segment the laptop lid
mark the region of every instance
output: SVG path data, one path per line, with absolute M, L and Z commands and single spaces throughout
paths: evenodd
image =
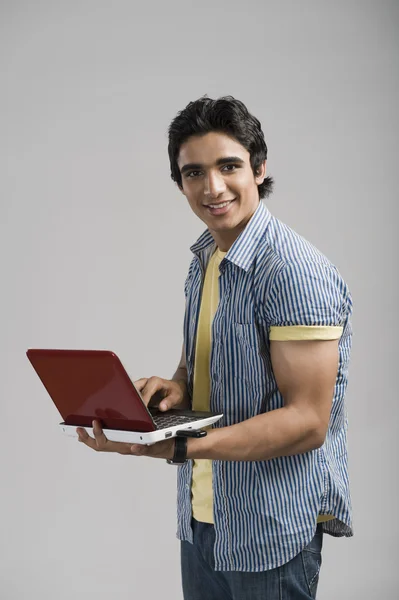
M 102 350 L 76 350 L 30 349 L 25 353 L 67 425 L 91 427 L 94 419 L 99 420 L 103 428 L 143 432 L 155 431 L 156 427 L 150 414 L 119 359 L 113 352 Z

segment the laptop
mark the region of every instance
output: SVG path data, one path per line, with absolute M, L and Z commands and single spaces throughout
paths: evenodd
M 108 440 L 131 443 L 152 444 L 165 439 L 175 437 L 178 431 L 197 430 L 210 426 L 222 418 L 223 414 L 174 409 L 163 413 L 154 407 L 147 407 L 141 395 L 131 380 L 117 355 L 111 351 L 96 350 L 29 349 L 26 354 L 28 358 L 58 410 L 63 420 L 60 424 L 61 431 L 66 435 L 77 438 L 76 428 L 81 427 L 93 436 L 92 421 L 97 419 L 101 424 Z

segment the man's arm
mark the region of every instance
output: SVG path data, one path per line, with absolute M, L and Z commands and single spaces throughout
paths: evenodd
M 257 416 L 235 425 L 211 430 L 205 438 L 187 440 L 187 458 L 239 461 L 269 460 L 276 457 L 299 454 L 318 448 L 323 444 L 328 427 L 338 365 L 338 340 L 325 341 L 272 341 L 270 345 L 272 364 L 277 384 L 284 400 L 284 407 Z M 80 440 L 97 451 L 107 451 L 159 458 L 172 458 L 174 450 L 174 442 L 173 438 L 148 446 L 109 442 L 105 437 L 98 423 L 95 424 L 93 440 L 84 430 L 80 430 Z M 176 381 L 164 380 L 168 386 L 172 386 L 174 390 L 168 397 L 176 396 L 182 403 L 183 399 L 182 383 L 176 386 Z M 182 360 L 175 375 L 183 365 Z M 178 375 L 179 381 L 184 370 Z
M 338 366 L 338 340 L 324 341 L 272 341 L 270 345 L 272 364 L 277 384 L 284 400 L 284 407 L 254 417 L 238 424 L 223 428 L 211 430 L 205 438 L 188 440 L 188 458 L 247 461 L 266 460 L 280 456 L 300 454 L 319 447 L 323 444 L 328 426 Z
M 175 373 L 172 378 L 172 381 L 178 382 L 183 391 L 183 399 L 179 407 L 183 409 L 186 408 L 190 408 L 191 404 L 188 392 L 187 379 L 188 381 L 186 359 L 185 360 L 184 342 L 183 344 L 181 358 L 179 364 Z

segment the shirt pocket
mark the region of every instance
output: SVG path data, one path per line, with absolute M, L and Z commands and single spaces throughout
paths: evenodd
M 232 362 L 233 374 L 236 379 L 243 380 L 247 384 L 258 389 L 264 386 L 266 371 L 261 349 L 260 337 L 255 323 L 246 323 L 232 322 L 233 345 L 237 359 Z

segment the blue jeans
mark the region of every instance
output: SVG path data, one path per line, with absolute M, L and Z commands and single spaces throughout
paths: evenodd
M 210 524 L 199 522 L 193 519 L 194 544 L 185 541 L 181 541 L 181 561 L 183 594 L 185 600 L 308 600 L 316 598 L 316 593 L 321 563 L 321 555 L 323 536 L 320 524 L 317 528 L 315 536 L 302 552 L 287 563 L 277 568 L 263 572 L 215 571 L 213 551 L 215 539 L 214 526 Z

